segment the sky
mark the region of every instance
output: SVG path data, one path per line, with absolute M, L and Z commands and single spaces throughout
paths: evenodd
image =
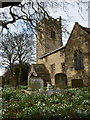
M 66 9 L 67 8 L 66 10 L 63 5 L 63 9 L 65 9 L 65 11 L 64 11 L 59 7 L 55 6 L 57 7 L 53 7 L 52 5 L 52 10 L 49 6 L 48 9 L 48 10 L 51 16 L 53 16 L 55 18 L 59 18 L 61 15 L 62 19 L 67 19 L 68 23 L 67 29 L 71 32 L 71 30 L 72 30 L 75 23 L 76 22 L 77 22 L 81 25 L 85 27 L 88 27 L 88 6 L 87 5 L 83 6 L 83 10 L 81 7 L 81 5 L 79 9 L 80 9 L 79 11 L 77 6 L 76 8 L 75 0 L 65 0 L 63 1 L 68 2 L 69 2 L 73 4 L 71 7 L 71 5 L 67 5 Z M 0 76 L 3 74 L 4 70 L 4 68 L 0 67 Z M 66 38 L 63 38 L 64 44 L 66 44 L 68 38 L 64 39 Z M 0 10 L 2 10 L 7 11 L 7 10 L 5 7 L 4 9 L 0 8 Z M 62 0 L 56 0 L 60 3 L 62 1 L 64 0 Z M 84 0 L 86 2 L 89 0 Z M 42 1 L 44 0 L 39 0 Z M 49 0 L 51 1 L 53 0 Z
M 2 76 L 5 72 L 5 68 L 1 67 L 0 70 L 0 76 Z
M 87 3 L 84 7 L 83 5 L 83 10 L 82 8 L 78 8 L 77 5 L 78 4 L 75 4 L 74 0 L 72 0 L 72 4 L 74 4 L 72 6 L 70 5 L 67 6 L 67 8 L 66 12 L 62 10 L 62 9 L 58 7 L 55 9 L 53 10 L 56 12 L 52 12 L 52 10 L 50 10 L 50 14 L 56 18 L 60 16 L 63 18 L 61 19 L 67 19 L 68 21 L 68 25 L 67 29 L 71 32 L 71 30 L 72 30 L 75 23 L 76 22 L 77 22 L 81 25 L 85 27 L 88 27 L 88 7 Z M 69 1 L 71 0 L 67 0 L 65 1 Z M 66 44 L 67 39 L 65 42 Z M 87 1 L 89 0 L 84 0 Z M 66 13 L 67 11 L 67 15 Z

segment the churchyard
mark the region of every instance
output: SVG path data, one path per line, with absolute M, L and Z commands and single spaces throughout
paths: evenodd
M 82 119 L 82 118 L 86 119 L 90 119 L 90 87 L 78 88 L 70 88 L 60 89 L 56 90 L 56 88 L 50 88 L 52 87 L 48 85 L 48 88 L 47 88 L 43 88 L 44 90 L 45 91 L 40 90 L 42 91 L 38 90 L 33 92 L 29 89 L 28 91 L 27 86 L 22 86 L 14 87 L 6 86 L 2 88 L 2 118 L 3 120 L 6 119 L 20 119 L 39 120 L 61 120 L 70 118 L 71 119 Z M 50 93 L 49 93 L 47 89 L 52 89 Z M 31 94 L 29 94 L 23 91 L 27 91 Z

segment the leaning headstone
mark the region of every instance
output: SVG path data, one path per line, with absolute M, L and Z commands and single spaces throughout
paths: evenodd
M 50 83 L 47 83 L 47 85 L 46 94 L 51 95 L 53 94 L 53 89 Z
M 42 88 L 43 90 L 44 83 L 42 79 L 41 78 L 33 77 L 35 78 L 31 78 L 30 83 L 31 90 L 36 91 Z

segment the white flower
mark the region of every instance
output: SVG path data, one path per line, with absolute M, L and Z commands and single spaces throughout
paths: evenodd
M 41 104 L 44 106 L 45 106 L 45 103 Z
M 52 112 L 55 112 L 54 108 L 53 110 L 52 108 Z

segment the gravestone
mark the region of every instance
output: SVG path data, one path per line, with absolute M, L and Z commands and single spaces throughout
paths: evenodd
M 81 79 L 72 79 L 71 84 L 72 87 L 75 88 L 79 87 L 83 87 L 83 80 Z
M 56 88 L 55 93 L 58 94 L 60 93 L 60 88 Z
M 44 82 L 41 78 L 35 77 L 32 78 L 30 78 L 30 84 L 31 90 L 38 90 L 42 88 L 43 90 Z
M 57 88 L 63 88 L 67 87 L 67 75 L 63 73 L 59 73 L 55 75 L 55 83 Z
M 48 81 L 47 84 L 46 94 L 51 95 L 53 94 L 53 89 L 50 83 Z

